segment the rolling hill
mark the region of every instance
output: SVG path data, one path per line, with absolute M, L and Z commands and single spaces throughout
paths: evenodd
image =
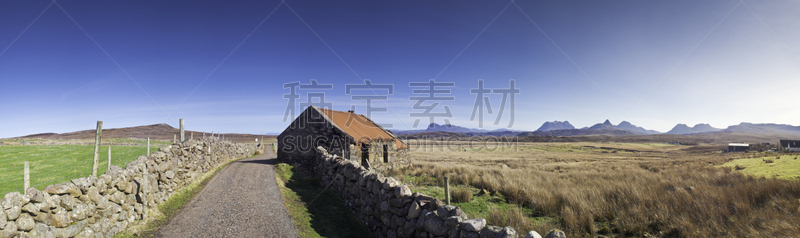
M 164 123 L 134 127 L 102 129 L 102 138 L 137 138 L 144 139 L 149 137 L 153 140 L 162 140 L 171 141 L 175 135 L 179 135 L 180 130 Z M 17 137 L 14 139 L 41 139 L 62 140 L 95 139 L 95 129 L 60 134 L 56 133 L 43 133 Z M 255 142 L 255 138 L 261 138 L 261 135 L 228 133 L 223 133 L 225 138 L 238 143 L 250 143 Z M 195 131 L 185 130 L 185 136 L 187 140 L 193 133 L 194 138 L 203 138 L 203 132 Z M 273 139 L 277 136 L 262 136 L 266 139 L 268 138 Z M 210 132 L 205 132 L 207 136 L 210 136 Z

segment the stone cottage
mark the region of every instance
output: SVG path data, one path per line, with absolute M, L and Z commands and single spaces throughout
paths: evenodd
M 313 166 L 318 146 L 325 148 L 330 154 L 339 156 L 343 158 L 358 162 L 369 169 L 380 172 L 391 168 L 404 167 L 410 165 L 408 158 L 409 147 L 390 131 L 385 129 L 365 116 L 349 111 L 339 111 L 312 106 L 308 106 L 278 137 L 278 160 L 297 163 Z

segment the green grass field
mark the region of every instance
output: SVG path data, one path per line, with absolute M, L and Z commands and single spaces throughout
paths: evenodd
M 744 168 L 740 170 L 740 172 L 758 177 L 770 177 L 774 176 L 779 179 L 796 180 L 800 180 L 800 162 L 797 155 L 783 155 L 778 159 L 774 156 L 770 156 L 755 158 L 750 158 L 738 159 L 725 163 L 719 167 L 729 167 L 734 170 L 737 165 Z M 766 159 L 774 162 L 771 163 L 767 163 Z
M 30 185 L 40 190 L 49 185 L 68 181 L 75 178 L 90 176 L 92 171 L 94 145 L 29 145 L 27 146 L 0 146 L 0 194 L 16 191 L 23 192 L 24 185 L 23 176 L 25 160 L 29 162 L 31 180 Z M 146 146 L 111 146 L 112 152 L 111 164 L 124 168 L 126 164 L 146 153 Z M 103 174 L 108 166 L 108 146 L 101 146 L 99 164 L 98 175 Z M 151 152 L 156 152 L 160 146 L 152 146 L 160 144 L 151 142 Z

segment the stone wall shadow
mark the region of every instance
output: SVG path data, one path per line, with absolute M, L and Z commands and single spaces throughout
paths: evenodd
M 295 192 L 305 204 L 311 216 L 310 226 L 322 237 L 374 237 L 370 230 L 352 213 L 352 209 L 347 206 L 341 197 L 340 197 L 331 190 L 324 190 L 320 183 L 321 179 L 318 177 L 310 176 L 308 171 L 294 167 L 292 169 L 293 174 L 289 181 L 284 185 Z

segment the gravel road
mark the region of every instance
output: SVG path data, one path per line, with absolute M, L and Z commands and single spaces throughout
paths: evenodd
M 268 150 L 265 155 L 241 160 L 232 163 L 216 174 L 201 192 L 166 224 L 155 233 L 156 237 L 297 237 L 296 231 L 284 206 L 274 175 L 275 154 Z

